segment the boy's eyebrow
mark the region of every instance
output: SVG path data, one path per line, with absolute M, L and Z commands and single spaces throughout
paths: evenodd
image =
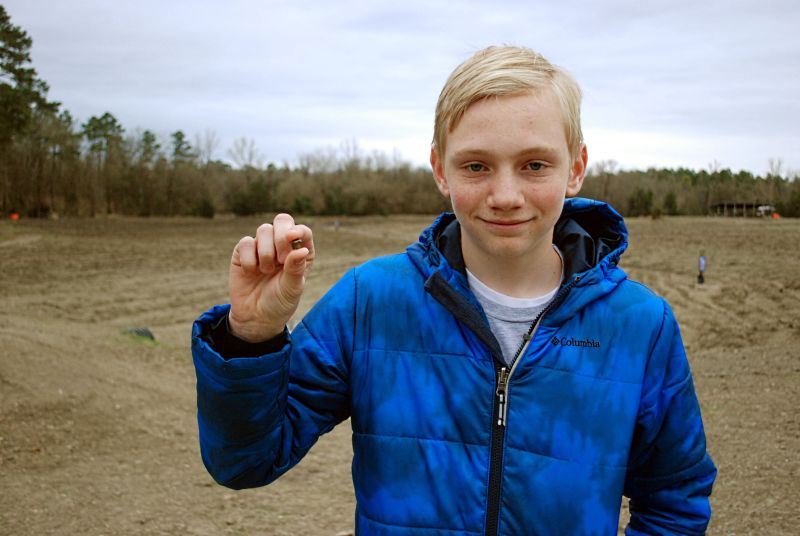
M 530 155 L 543 155 L 552 158 L 558 155 L 559 151 L 555 147 L 541 146 L 535 146 L 521 150 L 511 156 L 515 159 Z M 464 148 L 453 153 L 452 158 L 457 159 L 461 159 L 471 157 L 481 157 L 492 156 L 494 152 L 479 148 Z

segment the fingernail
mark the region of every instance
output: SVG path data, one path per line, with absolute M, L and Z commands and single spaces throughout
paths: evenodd
M 291 246 L 294 251 L 303 247 L 303 240 L 301 239 L 296 239 L 291 242 Z

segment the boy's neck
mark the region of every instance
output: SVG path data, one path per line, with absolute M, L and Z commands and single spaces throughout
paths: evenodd
M 551 242 L 547 242 L 533 255 L 510 258 L 486 258 L 467 249 L 463 250 L 465 266 L 476 278 L 495 291 L 508 296 L 518 298 L 535 298 L 546 294 L 560 285 L 563 271 L 563 261 Z

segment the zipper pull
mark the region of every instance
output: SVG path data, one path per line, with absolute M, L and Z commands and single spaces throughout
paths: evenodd
M 508 377 L 509 373 L 507 367 L 503 367 L 499 370 L 498 375 L 496 393 L 498 400 L 498 415 L 497 426 L 505 426 L 507 401 L 506 397 Z

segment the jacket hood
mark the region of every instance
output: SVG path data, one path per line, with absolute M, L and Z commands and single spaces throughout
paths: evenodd
M 628 245 L 628 232 L 621 215 L 607 203 L 583 198 L 570 198 L 565 200 L 561 216 L 555 226 L 553 240 L 563 254 L 565 263 L 564 285 L 570 284 L 575 288 L 592 289 L 588 292 L 570 292 L 553 312 L 548 314 L 544 323 L 556 322 L 565 315 L 573 315 L 579 307 L 609 292 L 626 277 L 624 271 L 617 268 L 620 257 Z M 472 304 L 477 306 L 477 301 L 469 290 L 461 247 L 461 235 L 460 226 L 454 214 L 448 212 L 439 216 L 430 227 L 422 232 L 418 242 L 408 247 L 407 252 L 411 260 L 429 282 L 434 275 L 443 279 L 459 294 Z M 576 294 L 580 294 L 580 302 L 574 299 Z

